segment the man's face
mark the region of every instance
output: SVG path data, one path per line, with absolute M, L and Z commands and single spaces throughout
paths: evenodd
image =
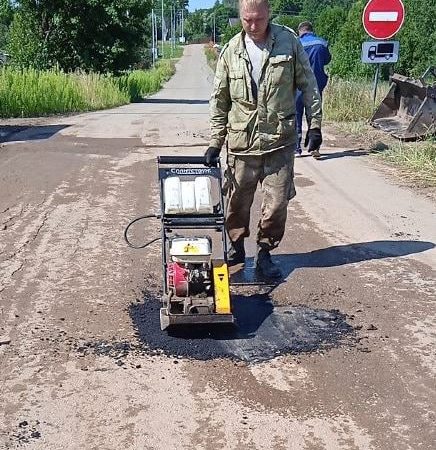
M 243 28 L 246 33 L 254 42 L 258 42 L 265 41 L 267 33 L 266 31 L 268 27 L 269 19 L 269 12 L 267 6 L 265 5 L 254 6 L 250 5 L 244 5 L 241 10 L 241 19 Z

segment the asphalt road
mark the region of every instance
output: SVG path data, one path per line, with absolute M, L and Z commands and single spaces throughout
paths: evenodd
M 121 234 L 131 218 L 160 209 L 155 157 L 161 154 L 203 154 L 208 142 L 208 100 L 213 79 L 200 46 L 188 46 L 173 78 L 160 93 L 143 102 L 105 111 L 60 118 L 9 121 L 0 125 L 0 319 L 0 448 L 65 449 L 434 449 L 435 437 L 435 384 L 436 212 L 435 201 L 400 181 L 360 151 L 354 151 L 326 128 L 325 156 L 318 162 L 307 156 L 296 160 L 297 196 L 290 206 L 286 238 L 274 255 L 286 276 L 285 283 L 269 288 L 233 288 L 235 312 L 241 325 L 237 333 L 205 329 L 170 334 L 159 332 L 158 312 L 161 278 L 159 243 L 138 251 L 126 247 Z M 140 240 L 158 235 L 159 223 L 152 220 L 135 236 Z M 253 264 L 254 241 L 250 241 L 247 273 Z

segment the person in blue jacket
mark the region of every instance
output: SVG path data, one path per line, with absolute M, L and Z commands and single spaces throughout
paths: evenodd
M 324 66 L 328 64 L 331 60 L 331 55 L 328 48 L 328 42 L 314 34 L 312 23 L 307 21 L 301 23 L 298 27 L 298 32 L 300 40 L 309 58 L 311 67 L 314 73 L 318 86 L 319 92 L 322 98 L 322 93 L 327 84 L 328 78 L 324 70 Z M 296 123 L 298 138 L 295 153 L 300 156 L 302 152 L 301 146 L 302 138 L 302 125 L 304 108 L 303 95 L 301 91 L 297 91 L 296 100 Z M 313 157 L 318 158 L 320 157 L 319 149 L 315 149 L 311 153 Z

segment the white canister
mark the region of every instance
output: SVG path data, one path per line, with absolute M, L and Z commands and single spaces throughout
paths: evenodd
M 209 177 L 204 176 L 200 176 L 195 178 L 195 191 L 196 211 L 199 213 L 213 213 L 213 208 L 211 194 L 211 182 Z
M 180 214 L 181 210 L 181 182 L 179 177 L 169 177 L 164 180 L 164 200 L 165 214 Z

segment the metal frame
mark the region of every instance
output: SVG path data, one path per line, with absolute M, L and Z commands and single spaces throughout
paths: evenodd
M 168 232 L 172 230 L 183 229 L 187 230 L 208 229 L 221 232 L 223 252 L 220 258 L 227 262 L 227 237 L 225 227 L 225 205 L 222 187 L 222 173 L 219 158 L 215 161 L 215 167 L 206 167 L 204 157 L 190 156 L 158 156 L 157 159 L 159 184 L 160 190 L 162 253 L 162 270 L 164 293 L 170 303 L 167 276 L 168 259 L 167 250 Z M 215 212 L 206 214 L 165 214 L 164 187 L 165 179 L 172 176 L 177 176 L 181 178 L 191 176 L 207 176 L 214 179 L 218 183 L 219 197 L 218 203 L 214 207 Z M 168 324 L 221 323 L 234 323 L 233 314 L 200 314 L 196 315 L 168 314 Z

